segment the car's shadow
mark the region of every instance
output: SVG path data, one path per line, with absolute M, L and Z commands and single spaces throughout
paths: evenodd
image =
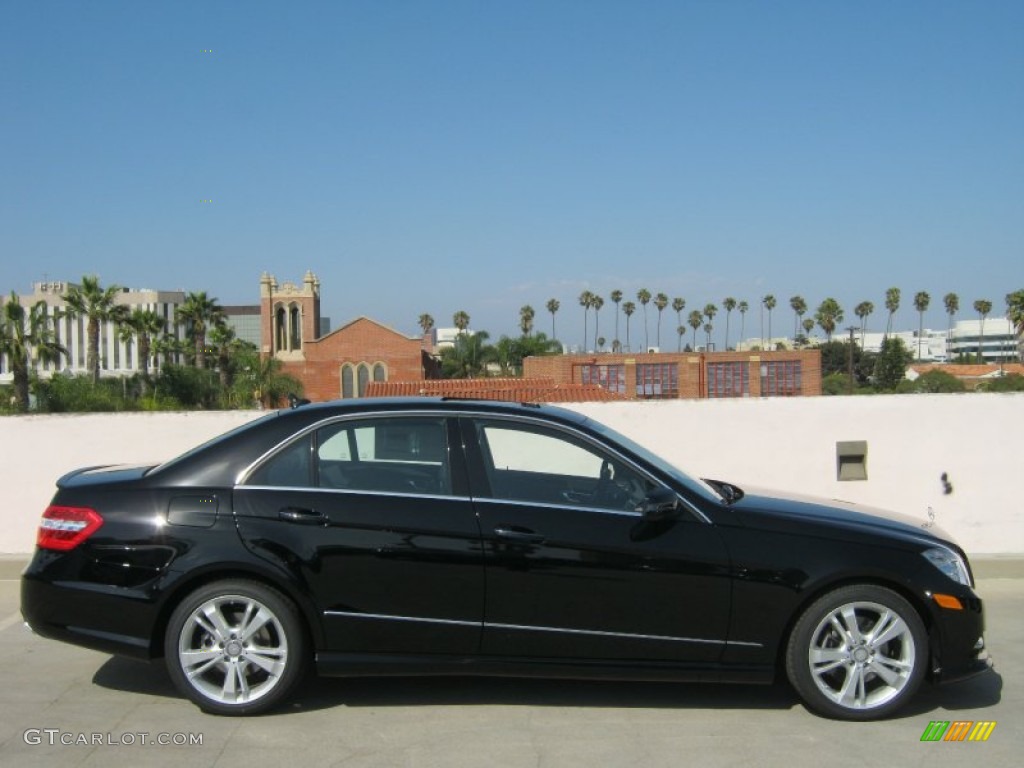
M 782 710 L 800 706 L 797 696 L 782 680 L 770 686 L 562 680 L 526 678 L 451 677 L 308 678 L 277 715 L 293 711 L 313 711 L 341 706 L 358 707 L 481 705 L 520 705 L 544 707 L 604 707 L 661 709 Z M 899 713 L 899 717 L 918 717 L 938 709 L 953 711 L 992 707 L 1001 700 L 1002 679 L 994 670 L 971 679 L 942 686 L 924 685 L 912 702 Z M 105 688 L 158 697 L 181 698 L 163 666 L 113 656 L 96 671 L 92 683 Z

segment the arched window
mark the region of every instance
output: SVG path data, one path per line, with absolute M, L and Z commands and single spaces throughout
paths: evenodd
M 352 364 L 344 364 L 341 369 L 341 397 L 347 399 L 355 398 L 354 371 Z
M 277 352 L 286 349 L 286 343 L 287 337 L 286 332 L 287 318 L 285 309 L 279 305 L 274 314 L 274 347 L 273 352 Z
M 361 363 L 358 368 L 358 397 L 364 397 L 366 389 L 370 376 L 370 367 L 365 363 Z
M 297 350 L 301 349 L 301 313 L 299 307 L 293 304 L 290 309 L 289 318 L 290 342 L 290 350 Z
M 387 381 L 387 370 L 384 364 L 377 362 L 373 368 L 373 381 L 378 382 L 382 382 Z

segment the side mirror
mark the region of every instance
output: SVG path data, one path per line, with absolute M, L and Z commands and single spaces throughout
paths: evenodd
M 678 516 L 680 504 L 677 494 L 668 488 L 659 488 L 648 493 L 642 503 L 637 507 L 637 511 L 641 512 L 645 520 L 650 522 L 669 520 Z

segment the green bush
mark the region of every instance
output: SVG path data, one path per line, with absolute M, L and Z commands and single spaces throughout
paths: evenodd
M 88 374 L 73 376 L 56 374 L 48 379 L 37 379 L 32 382 L 33 390 L 37 398 L 38 410 L 53 413 L 76 412 L 98 412 L 136 410 L 136 405 L 131 398 L 127 397 L 129 381 L 120 379 L 101 379 L 95 384 Z
M 964 392 L 966 388 L 962 381 L 946 371 L 939 369 L 932 369 L 918 377 L 913 383 L 915 386 L 913 391 L 919 393 L 951 393 Z
M 978 391 L 993 392 L 1024 392 L 1024 376 L 1014 373 L 1002 377 L 991 379 L 979 385 Z

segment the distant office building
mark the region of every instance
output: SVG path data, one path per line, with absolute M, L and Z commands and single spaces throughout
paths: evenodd
M 43 281 L 34 283 L 32 293 L 19 295 L 20 304 L 27 309 L 41 301 L 46 305 L 48 315 L 55 319 L 55 338 L 67 351 L 58 364 L 37 363 L 36 373 L 44 378 L 59 372 L 72 374 L 87 373 L 86 361 L 88 341 L 87 332 L 87 318 L 73 317 L 67 313 L 67 303 L 62 296 L 78 284 L 62 281 Z M 141 372 L 141 367 L 134 339 L 125 340 L 121 338 L 116 324 L 104 321 L 100 326 L 98 351 L 101 376 L 123 376 Z M 184 328 L 174 323 L 175 311 L 185 300 L 185 292 L 125 288 L 116 296 L 116 303 L 127 307 L 131 310 L 140 309 L 153 311 L 164 320 L 167 332 L 176 339 L 185 339 Z M 0 383 L 9 383 L 12 377 L 8 361 L 0 357 Z M 0 305 L 10 300 L 0 295 Z
M 962 355 L 979 355 L 979 346 L 984 363 L 993 363 L 1017 360 L 1019 355 L 1017 334 L 1009 320 L 1004 317 L 990 317 L 985 319 L 983 330 L 981 320 L 966 320 L 958 321 L 953 330 L 950 348 L 950 360 L 954 361 Z
M 923 333 L 919 336 L 917 330 L 907 331 L 895 331 L 887 335 L 891 338 L 900 338 L 906 349 L 912 354 L 915 361 L 942 363 L 947 362 L 949 358 L 947 348 L 947 330 L 924 329 Z M 868 352 L 879 353 L 886 334 L 879 332 L 864 333 L 863 341 L 858 331 L 854 336 L 858 342 L 862 342 L 864 351 Z

